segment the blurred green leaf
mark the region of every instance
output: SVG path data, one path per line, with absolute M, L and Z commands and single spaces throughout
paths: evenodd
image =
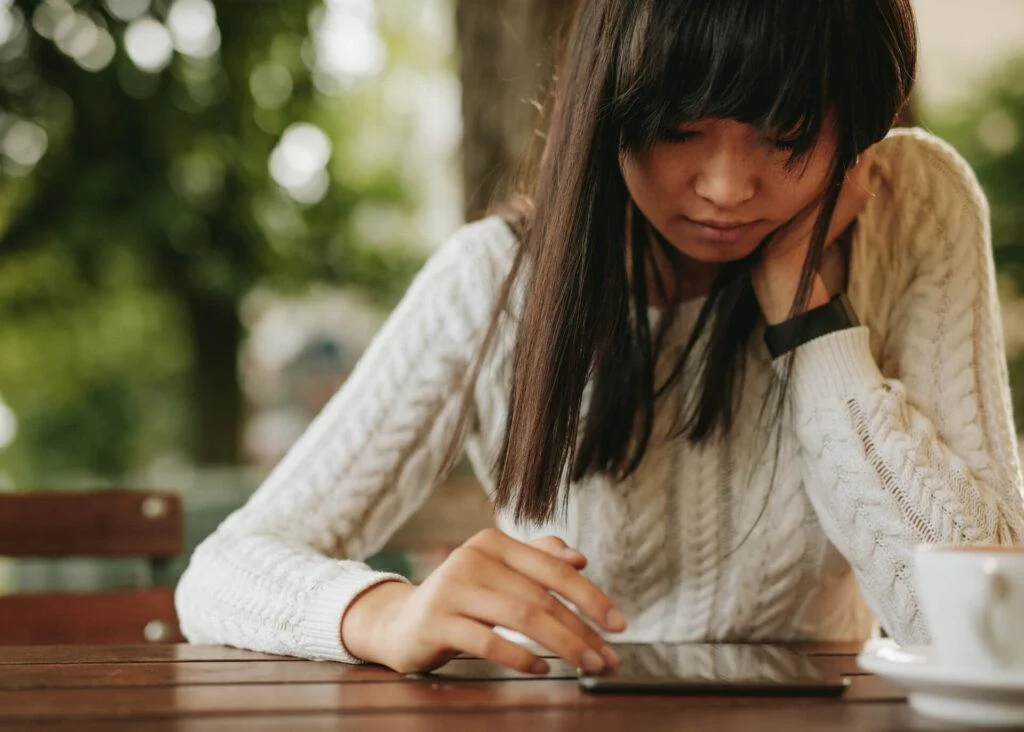
M 16 34 L 0 45 L 0 145 L 3 174 L 0 178 L 0 396 L 18 415 L 18 438 L 0 456 L 4 470 L 19 481 L 76 473 L 117 477 L 166 451 L 193 446 L 195 459 L 211 462 L 238 462 L 242 404 L 234 361 L 244 333 L 238 321 L 239 301 L 257 286 L 295 293 L 315 283 L 360 286 L 384 305 L 394 303 L 425 256 L 404 236 L 382 243 L 365 241 L 350 223 L 355 209 L 368 201 L 410 213 L 418 202 L 402 171 L 402 156 L 396 148 L 380 168 L 368 172 L 354 157 L 368 128 L 388 119 L 379 84 L 353 84 L 324 97 L 310 68 L 310 20 L 322 7 L 320 0 L 215 1 L 219 46 L 210 58 L 192 58 L 176 52 L 160 73 L 143 73 L 129 55 L 125 20 L 110 13 L 118 2 L 13 0 Z M 332 142 L 328 187 L 316 204 L 295 201 L 270 177 L 269 160 L 284 131 L 294 122 L 311 122 L 324 130 Z M 117 45 L 110 63 L 94 71 L 70 34 L 76 23 L 91 27 L 83 38 L 108 34 Z M 393 54 L 408 54 L 415 27 L 398 28 L 383 19 L 382 34 Z M 45 151 L 34 165 L 18 165 L 15 157 L 32 158 L 39 133 L 44 130 Z M 157 0 L 149 10 L 156 21 L 166 22 L 172 1 Z M 389 135 L 408 123 L 391 114 Z M 388 19 L 409 14 L 396 5 Z M 222 396 L 221 409 L 204 402 Z

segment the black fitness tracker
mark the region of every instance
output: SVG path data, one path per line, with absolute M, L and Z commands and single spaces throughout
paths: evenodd
M 778 357 L 814 339 L 836 331 L 858 326 L 860 322 L 844 292 L 831 298 L 828 303 L 809 310 L 781 323 L 767 326 L 764 336 L 765 342 L 773 359 Z

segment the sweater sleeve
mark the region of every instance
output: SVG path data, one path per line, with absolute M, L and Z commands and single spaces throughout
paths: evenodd
M 176 590 L 176 604 L 183 633 L 191 642 L 223 644 L 259 651 L 317 659 L 359 662 L 342 646 L 339 620 L 356 595 L 381 582 L 405 578 L 373 571 L 361 560 L 379 550 L 408 517 L 427 499 L 456 428 L 464 379 L 487 329 L 496 295 L 511 266 L 515 240 L 500 219 L 488 219 L 466 227 L 431 257 L 345 383 L 251 498 L 197 548 Z
M 795 354 L 789 404 L 804 457 L 804 485 L 824 531 L 853 568 L 866 601 L 889 633 L 900 643 L 925 643 L 929 639 L 916 599 L 912 573 L 914 547 L 921 543 L 1021 544 L 1024 540 L 1024 507 L 1019 456 L 1014 427 L 989 230 L 987 203 L 969 168 L 952 150 L 932 139 L 904 173 L 907 198 L 901 201 L 900 226 L 881 227 L 873 235 L 896 237 L 900 241 L 864 241 L 866 247 L 886 247 L 912 259 L 908 287 L 897 296 L 880 340 L 886 379 L 873 357 L 866 326 L 836 332 L 804 344 Z

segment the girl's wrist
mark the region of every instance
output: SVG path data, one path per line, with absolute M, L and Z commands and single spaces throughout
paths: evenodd
M 763 338 L 773 360 L 811 341 L 834 332 L 859 326 L 859 320 L 844 292 L 830 298 L 829 303 L 806 310 L 790 319 L 774 325 L 767 325 Z
M 341 620 L 339 631 L 342 643 L 351 655 L 363 661 L 387 665 L 386 650 L 382 647 L 387 635 L 381 629 L 393 616 L 398 605 L 415 590 L 415 586 L 407 583 L 395 581 L 386 581 L 368 588 L 351 602 Z

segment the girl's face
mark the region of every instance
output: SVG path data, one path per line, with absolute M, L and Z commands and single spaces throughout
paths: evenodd
M 767 236 L 811 204 L 823 192 L 835 149 L 833 121 L 827 117 L 817 143 L 805 158 L 786 168 L 790 152 L 784 139 L 760 139 L 756 127 L 730 119 L 707 118 L 680 126 L 670 138 L 659 142 L 639 156 L 623 155 L 621 165 L 626 185 L 636 206 L 665 239 L 689 259 L 709 265 L 742 259 L 752 253 Z

